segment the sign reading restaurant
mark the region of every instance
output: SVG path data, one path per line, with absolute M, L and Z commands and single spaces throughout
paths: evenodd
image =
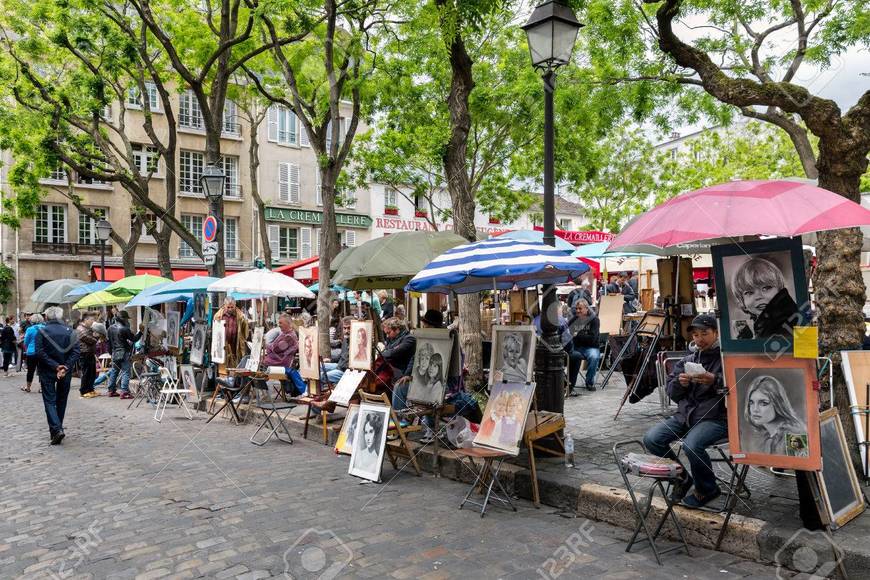
M 323 221 L 323 211 L 318 211 L 301 209 L 266 206 L 264 213 L 265 221 L 273 221 L 311 225 L 321 225 Z M 335 218 L 336 224 L 341 227 L 367 229 L 372 225 L 372 220 L 369 216 L 358 214 L 336 213 Z

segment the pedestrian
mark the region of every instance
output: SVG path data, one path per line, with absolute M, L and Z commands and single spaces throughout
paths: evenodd
M 79 366 L 81 374 L 80 383 L 80 394 L 81 398 L 92 398 L 100 395 L 94 390 L 94 382 L 96 378 L 96 365 L 95 350 L 99 337 L 93 328 L 96 318 L 94 313 L 86 312 L 83 316 L 76 330 L 77 337 L 80 351 Z
M 37 368 L 36 343 L 36 337 L 41 328 L 44 326 L 43 317 L 39 314 L 31 314 L 29 321 L 29 325 L 25 333 L 24 340 L 24 350 L 27 361 L 27 366 L 26 385 L 19 389 L 25 392 L 31 392 L 32 384 L 34 375 Z
M 13 317 L 10 316 L 5 319 L 5 324 L 0 332 L 0 350 L 2 350 L 3 364 L 2 368 L 6 378 L 10 376 L 9 367 L 13 360 L 16 347 L 17 349 L 15 332 L 13 328 Z
M 47 309 L 45 313 L 46 323 L 36 335 L 36 352 L 39 376 L 46 416 L 49 427 L 51 445 L 60 444 L 65 435 L 63 424 L 72 373 L 79 356 L 79 346 L 74 331 L 63 322 L 64 314 L 62 308 L 54 306 Z
M 228 369 L 238 367 L 238 362 L 245 354 L 247 349 L 248 327 L 248 322 L 241 309 L 237 308 L 235 300 L 228 296 L 215 316 L 215 321 L 223 321 L 225 337 L 224 345 L 225 357 L 224 363 Z
M 112 356 L 112 367 L 109 374 L 108 397 L 118 397 L 131 400 L 132 396 L 129 392 L 129 382 L 132 363 L 132 355 L 135 344 L 142 336 L 142 329 L 141 325 L 138 333 L 134 335 L 130 329 L 129 314 L 124 310 L 120 310 L 114 318 L 114 322 L 108 330 L 108 337 L 110 352 Z M 117 393 L 119 376 L 121 393 Z
M 382 290 L 378 292 L 378 297 L 380 302 L 382 314 L 382 318 L 385 319 L 392 318 L 394 315 L 395 307 L 395 303 L 389 296 L 386 290 Z
M 24 346 L 24 339 L 29 323 L 30 313 L 24 313 L 18 326 L 17 338 L 18 352 L 18 358 L 16 371 L 20 373 L 26 361 L 26 350 Z

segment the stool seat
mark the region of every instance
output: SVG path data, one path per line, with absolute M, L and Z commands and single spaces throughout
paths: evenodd
M 476 458 L 494 458 L 504 456 L 509 456 L 511 455 L 503 451 L 494 450 L 480 447 L 472 447 L 470 448 L 459 448 L 453 451 L 457 455 L 461 455 Z

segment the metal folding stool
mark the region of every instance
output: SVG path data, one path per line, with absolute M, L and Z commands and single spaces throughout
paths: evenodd
M 262 412 L 264 418 L 249 440 L 256 445 L 263 446 L 273 437 L 285 443 L 292 444 L 293 440 L 288 427 L 285 422 L 290 413 L 297 405 L 293 403 L 284 401 L 277 401 L 270 395 L 269 386 L 265 379 L 268 375 L 250 377 L 251 387 L 256 396 L 256 402 L 254 406 Z M 265 428 L 271 429 L 268 435 L 262 440 L 256 440 L 257 434 Z M 287 438 L 283 439 L 279 431 L 282 427 Z M 261 393 L 267 398 L 264 402 L 260 400 Z M 280 411 L 287 411 L 282 417 Z
M 633 534 L 626 547 L 626 552 L 630 552 L 631 548 L 637 543 L 645 541 L 649 543 L 658 564 L 662 565 L 661 556 L 667 553 L 685 548 L 687 555 L 691 555 L 684 531 L 674 510 L 674 504 L 671 500 L 668 492 L 670 488 L 679 478 L 675 475 L 664 475 L 630 474 L 640 478 L 652 481 L 649 490 L 647 500 L 642 504 L 628 478 L 630 472 L 624 465 L 622 460 L 625 455 L 620 455 L 619 447 L 635 444 L 646 453 L 648 453 L 641 440 L 628 440 L 615 443 L 612 448 L 614 459 L 622 477 L 636 513 L 637 521 Z M 662 550 L 657 546 L 656 541 L 666 522 L 670 518 L 679 536 L 681 544 Z M 646 519 L 652 510 L 652 502 L 658 489 L 667 506 L 665 511 L 652 533 Z M 637 538 L 642 529 L 645 537 Z M 664 487 L 665 482 L 669 484 L 668 489 Z
M 497 501 L 504 507 L 510 507 L 515 513 L 517 510 L 499 478 L 499 473 L 504 460 L 511 456 L 503 452 L 478 448 L 456 449 L 455 454 L 460 456 L 462 464 L 467 457 L 471 464 L 472 471 L 476 472 L 476 478 L 469 489 L 459 507 L 460 511 L 466 503 L 480 507 L 481 519 L 485 515 L 487 507 L 490 501 Z M 484 487 L 486 488 L 482 502 L 470 499 L 472 495 L 479 486 L 482 493 Z M 474 462 L 474 458 L 483 459 L 483 463 L 478 471 Z M 501 493 L 492 489 L 497 485 Z

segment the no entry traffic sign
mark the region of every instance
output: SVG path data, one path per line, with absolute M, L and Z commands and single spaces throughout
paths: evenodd
M 203 238 L 205 242 L 211 242 L 215 241 L 217 233 L 217 219 L 213 216 L 207 216 L 203 223 Z

